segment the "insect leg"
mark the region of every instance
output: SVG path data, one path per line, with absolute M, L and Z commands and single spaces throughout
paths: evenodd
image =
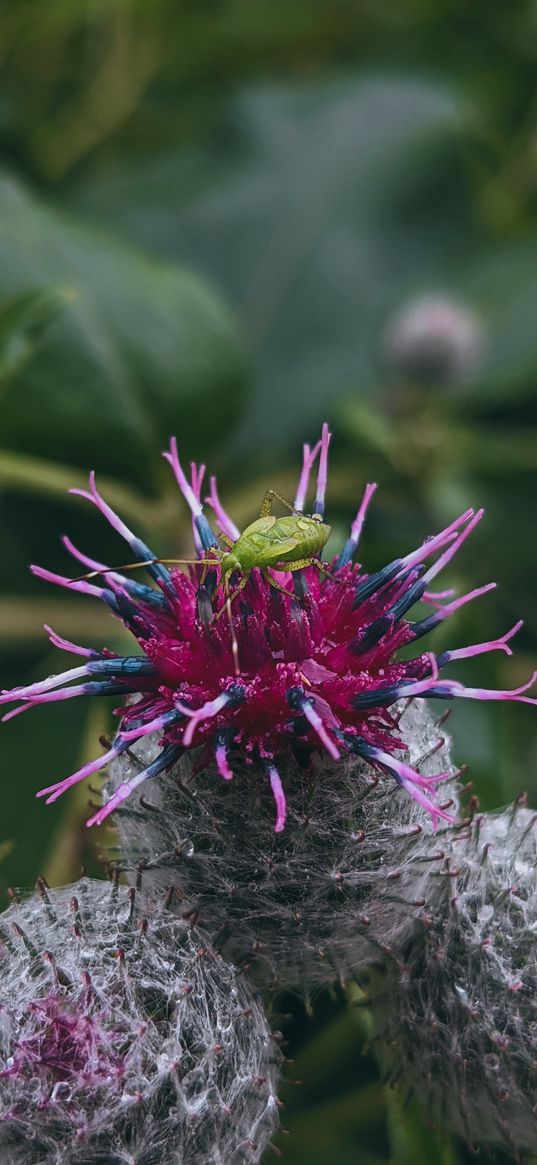
M 274 500 L 275 498 L 283 505 L 293 514 L 297 514 L 298 513 L 291 504 L 276 491 L 272 489 L 266 491 L 261 507 L 259 517 L 265 517 L 271 513 Z
M 289 597 L 293 597 L 291 592 L 281 585 L 269 574 L 268 569 L 262 570 L 262 575 L 265 580 L 272 588 Z M 292 568 L 290 564 L 286 564 L 284 569 L 289 570 Z
M 232 644 L 232 651 L 234 663 L 234 669 L 236 677 L 240 677 L 240 664 L 238 643 L 234 628 L 231 607 L 231 601 L 243 588 L 248 580 L 249 574 L 245 575 L 241 580 L 238 586 L 231 597 L 229 593 L 229 574 L 224 574 L 225 609 L 227 614 Z
M 317 568 L 322 573 L 332 581 L 339 583 L 342 581 L 338 578 L 327 569 L 323 562 L 316 558 L 309 558 L 307 559 L 296 560 L 290 563 L 285 564 L 287 569 L 292 572 L 307 568 L 312 566 Z
M 214 625 L 223 614 L 226 609 L 228 601 L 230 606 L 239 593 L 244 589 L 248 581 L 249 573 L 242 577 L 240 582 L 233 592 L 229 593 L 227 582 L 227 575 L 224 581 L 224 586 L 226 597 L 226 601 L 224 604 L 216 614 L 213 624 Z

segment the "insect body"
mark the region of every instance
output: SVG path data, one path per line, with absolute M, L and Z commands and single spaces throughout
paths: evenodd
M 256 566 L 265 573 L 269 567 L 286 569 L 292 571 L 298 570 L 310 565 L 320 565 L 315 556 L 321 553 L 329 538 L 331 527 L 324 523 L 319 515 L 305 516 L 300 514 L 278 517 L 268 514 L 262 515 L 247 527 L 235 542 L 224 539 L 229 548 L 220 561 L 223 576 L 239 571 L 246 576 Z M 267 581 L 272 582 L 271 576 L 267 574 Z

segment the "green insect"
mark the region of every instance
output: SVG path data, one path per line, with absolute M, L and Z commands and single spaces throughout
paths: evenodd
M 204 568 L 203 583 L 207 567 L 218 565 L 221 569 L 225 601 L 215 616 L 215 623 L 227 611 L 231 629 L 233 650 L 238 675 L 237 646 L 231 616 L 231 604 L 245 587 L 254 568 L 260 569 L 265 580 L 273 588 L 285 594 L 290 594 L 269 572 L 269 568 L 293 572 L 312 566 L 331 577 L 329 572 L 317 556 L 323 551 L 331 532 L 331 527 L 324 522 L 320 513 L 308 516 L 298 512 L 275 490 L 268 490 L 263 500 L 259 517 L 246 528 L 235 542 L 220 531 L 219 538 L 228 549 L 222 552 L 216 547 L 211 548 L 209 557 L 195 560 L 177 559 L 150 559 L 113 568 L 117 570 L 133 570 L 159 563 L 166 565 L 198 565 Z M 275 498 L 291 511 L 289 515 L 276 517 L 271 512 Z M 234 573 L 240 573 L 242 577 L 234 590 L 229 591 L 229 580 Z M 93 571 L 81 577 L 88 579 L 107 571 Z
M 288 593 L 269 573 L 269 568 L 294 572 L 313 565 L 325 573 L 329 574 L 317 557 L 325 547 L 331 532 L 331 527 L 323 522 L 321 515 L 316 514 L 309 516 L 294 511 L 292 506 L 274 490 L 269 490 L 265 495 L 258 519 L 248 525 L 235 542 L 221 534 L 221 539 L 228 548 L 215 562 L 220 563 L 225 588 L 232 573 L 238 572 L 242 574 L 241 581 L 229 597 L 231 602 L 246 584 L 253 568 L 260 569 L 266 581 L 275 589 Z M 291 511 L 290 515 L 277 517 L 270 513 L 275 497 Z

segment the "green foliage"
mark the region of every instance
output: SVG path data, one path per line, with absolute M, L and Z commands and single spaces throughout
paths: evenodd
M 41 339 L 49 326 L 61 312 L 70 298 L 69 293 L 51 289 L 24 292 L 0 304 L 0 399 L 8 389 L 10 382 L 24 367 L 38 347 Z
M 63 572 L 69 567 L 55 543 L 65 526 L 88 551 L 120 562 L 121 545 L 103 536 L 81 502 L 64 495 L 93 465 L 106 495 L 159 552 L 175 552 L 190 528 L 158 453 L 174 431 L 186 460 L 208 450 L 222 477 L 221 496 L 243 523 L 252 517 L 267 486 L 292 495 L 296 474 L 289 457 L 327 415 L 341 451 L 331 474 L 331 517 L 342 530 L 355 508 L 365 479 L 382 483 L 367 523 L 365 563 L 368 570 L 416 543 L 458 508 L 486 504 L 487 519 L 458 562 L 451 581 L 461 591 L 496 578 L 500 591 L 462 614 L 449 637 L 453 646 L 487 638 L 524 616 L 516 661 L 502 655 L 465 665 L 465 679 L 490 686 L 515 686 L 537 663 L 535 515 L 537 335 L 534 320 L 537 243 L 534 5 L 411 0 L 402 5 L 365 0 L 122 0 L 78 5 L 69 0 L 29 0 L 24 4 L 0 3 L 1 135 L 4 163 L 0 181 L 0 488 L 2 688 L 59 667 L 36 636 L 43 621 L 97 646 L 110 639 L 109 622 L 97 609 L 28 579 L 26 564 L 31 558 Z M 358 1054 L 364 1035 L 331 1000 L 320 999 L 307 1022 L 292 999 L 291 1046 L 304 1087 L 286 1092 L 292 1136 L 281 1142 L 289 1165 L 343 1165 L 466 1160 L 461 1146 L 445 1148 L 415 1111 L 401 1113 L 396 1095 L 384 1097 L 369 1061 Z M 83 858 L 95 863 L 95 849 L 80 849 L 80 806 L 46 810 L 32 793 L 77 765 L 83 733 L 98 731 L 72 706 L 31 712 L 1 730 L 3 835 L 14 839 L 10 853 L 2 847 L 1 885 L 30 882 L 45 864 L 55 877 Z M 473 380 L 452 389 L 402 384 L 385 362 L 382 339 L 387 320 L 403 303 L 427 291 L 450 293 L 479 314 L 485 332 L 485 357 Z M 458 761 L 468 760 L 481 797 L 492 807 L 529 785 L 535 803 L 535 720 L 531 708 L 460 703 L 454 721 Z
M 195 148 L 178 154 L 173 148 L 138 160 L 70 189 L 70 199 L 81 210 L 166 254 L 183 255 L 226 289 L 239 309 L 255 364 L 254 398 L 240 430 L 240 456 L 248 458 L 260 432 L 281 448 L 300 441 L 307 425 L 317 425 L 333 402 L 355 382 L 362 392 L 374 392 L 377 374 L 369 339 L 412 280 L 435 279 L 454 247 L 462 247 L 445 212 L 432 239 L 429 220 L 401 221 L 399 202 L 401 185 L 406 186 L 409 167 L 427 174 L 427 153 L 432 143 L 452 140 L 461 125 L 461 111 L 455 96 L 442 88 L 412 78 L 352 78 L 312 84 L 251 87 L 217 112 Z
M 198 278 L 177 267 L 162 264 L 40 204 L 17 183 L 5 177 L 0 182 L 0 290 L 5 295 L 22 295 L 24 290 L 60 281 L 72 289 L 71 303 L 41 345 L 39 353 L 26 368 L 25 378 L 12 382 L 2 401 L 2 444 L 79 465 L 91 464 L 98 449 L 100 468 L 134 478 L 150 470 L 169 432 L 179 430 L 195 455 L 204 434 L 210 446 L 236 410 L 243 383 L 240 350 L 230 318 L 219 301 Z M 6 326 L 20 329 L 21 324 L 10 317 Z

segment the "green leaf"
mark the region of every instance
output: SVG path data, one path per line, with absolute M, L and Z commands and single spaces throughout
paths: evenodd
M 330 409 L 335 397 L 354 383 L 371 390 L 377 381 L 374 348 L 386 317 L 411 282 L 433 280 L 467 245 L 459 215 L 455 221 L 451 205 L 430 207 L 428 192 L 432 176 L 437 181 L 438 153 L 463 122 L 454 94 L 430 82 L 380 76 L 300 85 L 250 87 L 224 109 L 199 148 L 189 153 L 174 150 L 88 182 L 73 197 L 85 211 L 145 242 L 161 254 L 186 256 L 227 290 L 240 310 L 256 362 L 257 384 L 254 405 L 242 428 L 241 456 L 259 455 L 260 433 L 263 448 L 295 441 Z M 415 187 L 425 188 L 426 207 L 415 195 Z M 412 213 L 401 202 L 420 202 Z
M 244 385 L 242 356 L 233 323 L 222 303 L 202 281 L 180 267 L 156 261 L 102 233 L 79 224 L 41 204 L 12 179 L 0 178 L 0 296 L 24 296 L 37 287 L 54 283 L 72 288 L 73 299 L 43 341 L 39 350 L 4 396 L 2 407 L 2 443 L 6 447 L 100 469 L 146 482 L 155 471 L 156 459 L 171 432 L 176 431 L 187 454 L 209 453 L 235 418 Z
M 71 292 L 53 288 L 44 288 L 13 296 L 0 303 L 0 399 L 4 387 L 24 366 L 36 350 L 45 332 L 50 325 L 60 314 L 72 297 Z

